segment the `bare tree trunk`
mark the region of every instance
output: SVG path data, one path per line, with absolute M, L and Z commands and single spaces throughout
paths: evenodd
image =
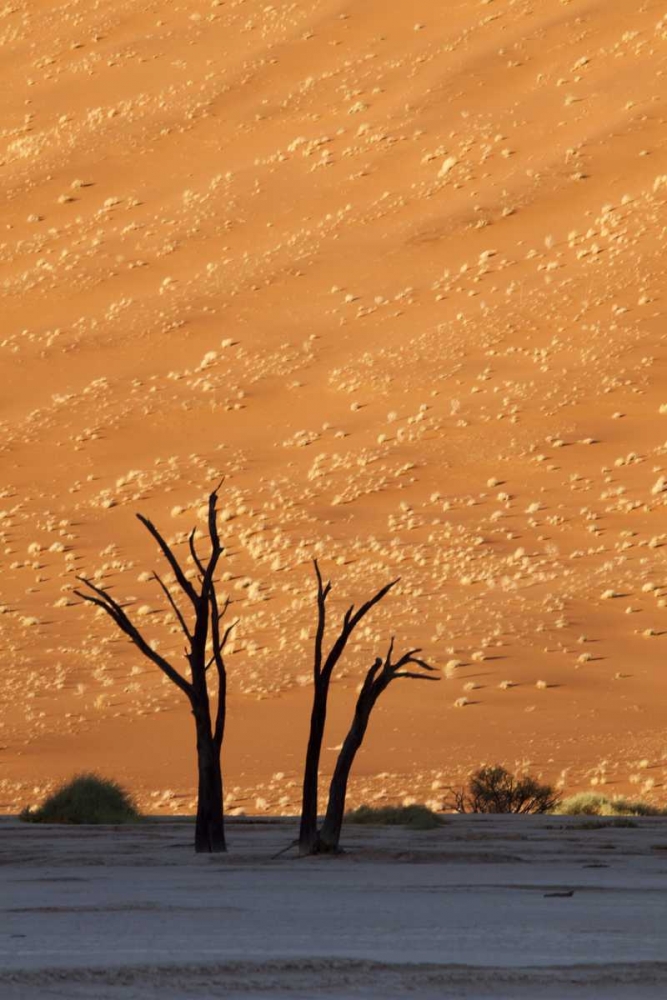
M 207 709 L 196 716 L 198 777 L 198 800 L 195 833 L 195 852 L 200 853 L 218 853 L 226 851 L 224 825 L 222 771 L 220 760 L 220 749 L 211 733 L 210 720 Z
M 317 852 L 318 833 L 317 826 L 318 788 L 319 765 L 326 718 L 328 682 L 325 690 L 320 679 L 316 684 L 311 715 L 310 730 L 304 772 L 302 808 L 299 837 L 299 854 L 306 855 Z
M 360 696 L 351 726 L 340 750 L 330 785 L 328 803 L 325 818 L 319 836 L 319 851 L 324 852 L 338 852 L 339 844 L 344 814 L 348 780 L 357 753 L 363 742 L 374 701 L 369 700 L 362 706 Z

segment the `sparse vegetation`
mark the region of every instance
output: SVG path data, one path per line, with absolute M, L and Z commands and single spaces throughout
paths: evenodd
M 61 786 L 36 809 L 26 809 L 19 815 L 23 821 L 37 823 L 82 824 L 121 824 L 137 822 L 141 817 L 130 795 L 117 782 L 92 773 L 85 773 L 76 776 L 71 780 Z
M 590 819 L 580 823 L 576 828 L 578 830 L 596 830 L 626 828 L 637 828 L 638 824 L 632 819 L 628 817 L 622 816 L 620 817 L 611 817 L 605 820 L 599 819 L 594 820 Z
M 458 813 L 494 813 L 541 814 L 554 811 L 559 802 L 560 796 L 550 785 L 542 784 L 530 775 L 517 777 L 499 765 L 483 767 L 470 776 L 467 787 L 453 791 L 444 806 Z
M 393 806 L 375 807 L 363 805 L 345 815 L 346 821 L 350 823 L 364 825 L 401 826 L 416 830 L 427 830 L 434 829 L 442 825 L 443 821 L 438 815 L 421 803 L 407 806 Z
M 580 816 L 652 816 L 667 815 L 667 810 L 661 809 L 641 800 L 632 800 L 622 797 L 611 798 L 597 793 L 583 792 L 564 799 L 558 806 L 556 812 L 561 815 Z

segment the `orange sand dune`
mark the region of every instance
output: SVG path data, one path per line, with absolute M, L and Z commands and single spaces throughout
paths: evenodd
M 442 671 L 442 684 L 394 686 L 380 706 L 357 770 L 351 801 L 383 796 L 441 801 L 443 788 L 483 760 L 525 765 L 571 790 L 592 784 L 666 801 L 667 639 L 667 351 L 662 279 L 667 238 L 667 20 L 664 3 L 617 0 L 426 0 L 413 4 L 327 0 L 272 5 L 249 0 L 168 2 L 13 0 L 0 11 L 0 170 L 4 208 L 0 241 L 1 623 L 0 811 L 14 810 L 78 767 L 96 767 L 128 783 L 146 808 L 187 811 L 193 801 L 193 739 L 184 699 L 72 593 L 76 573 L 88 573 L 128 598 L 162 651 L 181 652 L 159 592 L 141 575 L 157 567 L 157 553 L 133 515 L 142 510 L 178 543 L 196 522 L 210 486 L 225 473 L 223 528 L 229 551 L 223 583 L 241 620 L 229 660 L 232 713 L 225 755 L 229 807 L 244 811 L 294 812 L 309 709 L 314 555 L 335 582 L 336 609 L 400 574 L 401 584 L 362 630 L 333 692 L 329 752 L 341 739 L 360 673 L 394 633 L 401 643 L 417 644 Z

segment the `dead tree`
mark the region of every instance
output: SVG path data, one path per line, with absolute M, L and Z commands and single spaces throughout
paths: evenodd
M 326 604 L 331 588 L 331 581 L 324 584 L 317 560 L 314 560 L 314 567 L 317 580 L 317 624 L 315 642 L 313 672 L 314 691 L 303 783 L 302 809 L 299 836 L 299 854 L 306 855 L 316 852 L 318 844 L 317 811 L 318 807 L 318 784 L 321 750 L 326 720 L 328 693 L 332 674 L 354 630 L 370 610 L 383 599 L 398 581 L 393 581 L 383 587 L 368 601 L 355 610 L 352 604 L 345 613 L 339 632 L 326 657 L 324 651 L 326 627 Z
M 298 847 L 301 856 L 333 850 L 337 847 L 343 815 L 347 782 L 352 764 L 363 739 L 372 709 L 380 694 L 396 676 L 426 676 L 399 671 L 403 667 L 413 662 L 430 670 L 429 665 L 415 659 L 416 649 L 406 654 L 395 665 L 392 661 L 393 640 L 385 660 L 376 660 L 367 677 L 358 701 L 352 726 L 341 751 L 332 782 L 328 809 L 327 842 L 320 833 L 317 822 L 319 766 L 326 719 L 328 695 L 332 674 L 354 630 L 371 609 L 385 597 L 399 580 L 394 580 L 380 589 L 372 598 L 355 610 L 354 606 L 348 607 L 336 638 L 325 657 L 324 644 L 327 624 L 326 604 L 331 588 L 331 581 L 324 584 L 317 560 L 314 565 L 317 581 L 317 622 L 313 671 L 314 693 L 304 774 L 302 808 Z
M 224 852 L 226 848 L 224 825 L 222 772 L 220 758 L 225 729 L 226 707 L 226 669 L 223 653 L 235 621 L 222 631 L 221 624 L 230 602 L 219 609 L 214 576 L 223 550 L 217 528 L 218 486 L 208 497 L 208 531 L 211 551 L 206 562 L 202 560 L 195 546 L 195 528 L 189 535 L 188 542 L 190 555 L 198 573 L 196 586 L 182 568 L 168 543 L 150 520 L 138 513 L 138 518 L 157 543 L 171 570 L 185 602 L 190 606 L 190 613 L 184 614 L 164 581 L 155 572 L 152 577 L 159 585 L 186 640 L 185 657 L 189 667 L 189 680 L 153 648 L 129 618 L 125 609 L 128 605 L 117 602 L 106 589 L 99 587 L 86 577 L 78 577 L 88 591 L 74 591 L 79 597 L 103 610 L 144 656 L 159 668 L 188 698 L 195 721 L 198 771 L 198 797 L 194 849 L 199 853 Z M 211 667 L 215 668 L 218 681 L 217 706 L 213 719 L 208 686 L 208 674 Z
M 378 657 L 367 674 L 358 697 L 352 722 L 339 754 L 330 785 L 326 814 L 318 839 L 319 852 L 338 852 L 349 776 L 357 753 L 361 746 L 367 729 L 371 713 L 380 696 L 394 680 L 401 678 L 434 681 L 440 679 L 430 675 L 436 669 L 418 656 L 420 649 L 411 649 L 393 662 L 394 641 L 392 637 L 385 659 Z M 410 670 L 411 665 L 419 669 Z

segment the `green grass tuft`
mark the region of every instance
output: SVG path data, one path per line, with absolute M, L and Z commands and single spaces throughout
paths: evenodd
M 555 811 L 559 814 L 575 816 L 581 815 L 592 816 L 655 816 L 667 815 L 667 810 L 661 809 L 640 800 L 630 800 L 622 797 L 610 798 L 599 793 L 583 792 L 563 800 Z
M 417 830 L 429 830 L 441 826 L 443 822 L 439 816 L 423 805 L 416 804 L 403 807 L 395 806 L 373 807 L 364 805 L 346 814 L 346 820 L 351 823 L 358 824 L 393 826 L 402 826 Z
M 37 823 L 86 824 L 122 824 L 139 821 L 141 817 L 130 795 L 114 781 L 91 773 L 77 775 L 69 782 L 61 786 L 36 809 L 25 809 L 19 816 L 23 821 Z

